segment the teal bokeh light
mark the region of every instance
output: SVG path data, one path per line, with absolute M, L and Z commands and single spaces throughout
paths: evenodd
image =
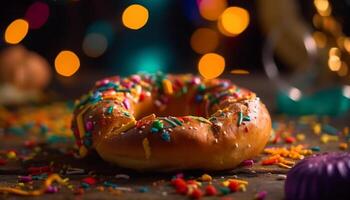
M 139 72 L 143 72 L 154 73 L 158 71 L 162 71 L 165 72 L 166 70 L 166 65 L 169 64 L 169 56 L 167 50 L 163 48 L 159 47 L 150 47 L 148 48 L 144 48 L 138 51 L 134 56 L 130 56 L 127 62 L 125 74 L 130 74 Z

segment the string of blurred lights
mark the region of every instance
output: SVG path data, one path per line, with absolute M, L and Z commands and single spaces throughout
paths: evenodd
M 198 0 L 196 6 L 202 18 L 212 23 L 216 23 L 216 28 L 201 27 L 194 31 L 191 37 L 190 42 L 192 49 L 197 53 L 202 55 L 198 62 L 198 70 L 201 75 L 206 78 L 214 78 L 222 74 L 225 68 L 225 58 L 217 53 L 216 50 L 220 44 L 220 34 L 229 37 L 234 37 L 242 33 L 249 26 L 249 14 L 244 8 L 236 7 L 228 7 L 228 0 Z M 16 19 L 8 25 L 4 35 L 5 41 L 9 44 L 18 44 L 27 36 L 29 29 L 39 29 L 48 21 L 50 14 L 50 8 L 48 4 L 40 1 L 36 1 L 29 6 L 26 11 L 23 18 Z M 96 21 L 88 27 L 81 48 L 85 55 L 92 58 L 97 58 L 104 54 L 114 39 L 115 32 L 112 24 L 106 21 Z M 149 11 L 145 6 L 138 4 L 131 4 L 126 7 L 122 13 L 121 18 L 122 25 L 131 30 L 140 30 L 146 25 L 149 19 Z M 80 67 L 80 63 L 79 56 L 71 50 L 62 50 L 56 56 L 54 63 L 56 72 L 60 75 L 68 77 L 76 73 Z M 136 70 L 157 70 L 161 69 L 158 65 L 162 65 L 161 61 L 150 60 L 149 57 L 154 55 L 146 54 L 140 51 L 139 56 L 142 61 L 137 61 L 140 66 Z M 246 74 L 241 72 L 246 71 L 238 69 L 237 74 Z M 153 51 L 156 48 L 152 47 Z
M 313 17 L 313 24 L 317 30 L 313 34 L 316 43 L 319 48 L 328 48 L 328 66 L 330 71 L 337 73 L 339 77 L 345 77 L 349 75 L 349 69 L 348 64 L 350 60 L 350 38 L 344 34 L 342 26 L 336 19 L 332 14 L 332 6 L 328 0 L 314 0 L 314 5 L 317 12 Z
M 237 7 L 228 7 L 228 2 L 225 0 L 201 0 L 197 2 L 199 12 L 203 19 L 210 21 L 216 21 L 217 25 L 217 31 L 210 28 L 201 27 L 194 31 L 191 37 L 190 42 L 192 48 L 195 52 L 199 54 L 203 54 L 198 62 L 198 70 L 200 74 L 207 79 L 219 77 L 224 71 L 225 67 L 225 58 L 218 54 L 219 53 L 214 53 L 219 45 L 219 38 L 218 31 L 224 36 L 230 37 L 234 37 L 240 34 L 248 27 L 249 23 L 249 15 L 248 11 L 243 8 Z M 233 74 L 247 74 L 245 70 L 238 69 L 233 71 Z

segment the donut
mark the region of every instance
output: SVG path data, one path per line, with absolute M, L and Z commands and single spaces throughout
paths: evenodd
M 194 169 L 211 170 L 224 170 L 231 169 L 237 166 L 243 161 L 257 155 L 262 151 L 268 140 L 271 132 L 271 119 L 265 106 L 253 92 L 237 86 L 227 79 L 212 79 L 208 80 L 191 74 L 184 74 L 178 75 L 157 73 L 155 74 L 137 74 L 123 78 L 116 76 L 97 81 L 92 90 L 75 102 L 75 107 L 72 126 L 80 156 L 84 157 L 91 152 L 96 152 L 103 160 L 113 163 L 120 167 L 142 171 L 148 171 L 152 170 L 165 171 Z

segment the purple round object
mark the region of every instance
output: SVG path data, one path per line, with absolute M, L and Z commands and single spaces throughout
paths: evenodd
M 285 184 L 285 195 L 287 200 L 325 200 L 334 199 L 341 200 L 350 199 L 350 153 L 340 152 L 330 152 L 311 156 L 299 162 L 288 172 Z

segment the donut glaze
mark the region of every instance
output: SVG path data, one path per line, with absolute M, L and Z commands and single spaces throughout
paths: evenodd
M 167 75 L 159 74 L 137 74 L 126 78 L 112 77 L 96 82 L 95 87 L 86 95 L 77 101 L 72 126 L 81 157 L 94 150 L 105 160 L 121 167 L 143 171 L 148 170 L 168 171 L 186 169 L 223 170 L 234 168 L 243 161 L 259 154 L 263 149 L 268 140 L 271 130 L 271 119 L 265 106 L 253 92 L 236 86 L 228 80 L 216 79 L 204 80 L 197 76 L 187 74 L 181 75 Z

